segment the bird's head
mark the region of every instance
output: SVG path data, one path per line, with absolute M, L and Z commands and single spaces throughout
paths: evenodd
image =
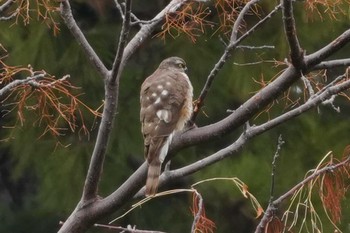
M 169 57 L 161 62 L 159 66 L 159 69 L 165 69 L 182 72 L 186 72 L 187 69 L 185 61 L 182 58 L 178 57 Z

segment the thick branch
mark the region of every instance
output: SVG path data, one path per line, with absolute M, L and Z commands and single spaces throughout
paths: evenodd
M 244 133 L 231 145 L 201 160 L 195 162 L 182 168 L 166 173 L 162 175 L 160 181 L 160 185 L 169 180 L 173 180 L 184 176 L 189 175 L 200 170 L 221 160 L 231 155 L 236 152 L 245 145 L 248 140 L 265 132 L 305 112 L 318 105 L 324 101 L 332 96 L 350 88 L 350 80 L 331 87 L 314 96 L 314 98 L 310 98 L 307 102 L 300 106 L 269 121 L 261 125 L 248 127 Z
M 330 43 L 321 49 L 305 57 L 305 61 L 308 69 L 312 69 L 314 66 L 324 61 L 324 60 L 338 51 L 343 48 L 346 44 L 350 42 L 350 29 L 349 29 L 343 33 Z
M 118 188 L 118 189 L 98 203 L 97 204 L 98 211 L 95 213 L 99 216 L 104 216 L 113 213 L 117 209 L 126 203 L 145 183 L 148 165 L 146 161 Z
M 69 2 L 69 0 L 62 0 L 61 3 L 61 15 L 64 20 L 65 23 L 77 41 L 79 45 L 81 45 L 87 57 L 92 63 L 96 69 L 102 76 L 105 80 L 108 76 L 108 71 L 106 67 L 104 65 L 87 40 L 77 24 L 72 14 L 71 8 Z
M 178 150 L 185 147 L 207 141 L 229 133 L 238 128 L 271 102 L 275 98 L 289 88 L 299 77 L 300 73 L 295 68 L 291 66 L 284 71 L 280 76 L 253 96 L 226 118 L 213 124 L 193 129 L 181 134 L 176 135 L 171 146 L 170 151 Z
M 316 65 L 311 69 L 313 70 L 330 69 L 330 68 L 345 67 L 350 66 L 350 60 L 349 58 L 347 59 L 341 59 L 326 61 L 322 62 L 317 65 Z
M 299 43 L 299 41 L 297 37 L 296 27 L 293 13 L 292 0 L 281 0 L 282 4 L 283 11 L 283 20 L 285 32 L 290 49 L 290 55 L 292 64 L 299 70 L 303 71 L 304 69 L 304 56 L 303 51 Z
M 121 72 L 120 67 L 124 51 L 125 46 L 127 42 L 128 34 L 129 36 L 130 25 L 131 5 L 132 0 L 126 0 L 125 11 L 125 13 L 123 17 L 123 21 L 122 28 L 119 40 L 119 42 L 114 62 L 112 67 L 110 81 L 112 84 L 116 82 L 117 77 L 120 77 Z
M 101 123 L 99 127 L 98 133 L 94 148 L 85 182 L 82 198 L 82 203 L 83 205 L 97 199 L 98 184 L 101 176 L 105 155 L 107 148 L 114 120 L 116 110 L 117 106 L 117 86 L 106 83 L 105 86 L 105 104 L 102 116 Z

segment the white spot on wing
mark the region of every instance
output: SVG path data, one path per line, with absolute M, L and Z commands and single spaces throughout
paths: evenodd
M 158 110 L 156 113 L 157 117 L 161 120 L 162 120 L 167 123 L 169 123 L 171 121 L 171 117 L 168 110 L 164 110 L 164 109 L 162 110 Z
M 154 91 L 152 94 L 153 97 L 156 97 L 157 95 Z
M 163 85 L 158 85 L 157 88 L 159 89 L 163 89 Z
M 161 93 L 161 95 L 165 96 L 168 95 L 169 92 L 167 90 L 163 90 Z
M 171 84 L 171 82 L 167 81 L 166 84 L 168 86 L 172 85 Z
M 161 103 L 160 102 L 161 100 L 159 96 L 154 103 L 155 104 Z

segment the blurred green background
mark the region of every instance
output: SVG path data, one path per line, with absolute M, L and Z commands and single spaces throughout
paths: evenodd
M 56 147 L 58 140 L 48 136 L 38 139 L 44 128 L 33 124 L 35 116 L 29 114 L 23 127 L 12 129 L 0 128 L 1 139 L 11 136 L 12 140 L 0 143 L 0 232 L 16 233 L 29 232 L 56 232 L 59 228 L 59 221 L 64 221 L 79 201 L 97 129 L 99 119 L 86 112 L 85 123 L 91 130 L 90 137 L 69 132 L 57 139 L 64 145 Z M 238 177 L 248 185 L 250 190 L 265 208 L 269 199 L 271 162 L 276 149 L 278 137 L 281 133 L 285 142 L 277 162 L 275 196 L 282 194 L 303 178 L 308 170 L 315 167 L 322 157 L 331 150 L 339 158 L 349 141 L 349 105 L 345 98 L 336 98 L 336 104 L 342 108 L 338 114 L 328 106 L 321 106 L 318 111 L 314 109 L 252 140 L 237 154 L 172 185 L 167 188 L 184 187 L 203 179 L 215 177 Z M 224 50 L 224 45 L 219 41 L 220 33 L 214 33 L 215 29 L 209 29 L 194 44 L 184 35 L 174 38 L 167 36 L 165 41 L 155 37 L 143 45 L 130 60 L 123 75 L 120 86 L 120 102 L 112 137 L 105 163 L 100 189 L 101 195 L 106 196 L 118 187 L 143 161 L 143 145 L 139 121 L 139 91 L 142 81 L 155 70 L 162 59 L 176 55 L 184 58 L 189 68 L 189 75 L 194 87 L 194 97 L 198 96 L 208 74 Z M 72 84 L 80 87 L 83 94 L 80 98 L 89 106 L 95 109 L 103 103 L 103 81 L 93 69 L 84 54 L 62 22 L 57 36 L 34 16 L 29 25 L 15 25 L 11 22 L 1 22 L 0 43 L 10 52 L 5 61 L 8 65 L 31 65 L 37 70 L 43 69 L 57 77 L 70 74 Z M 253 46 L 270 45 L 276 48 L 255 50 L 238 49 L 218 75 L 206 100 L 204 108 L 197 121 L 197 125 L 201 126 L 215 122 L 230 114 L 227 110 L 234 110 L 262 87 L 255 80 L 270 80 L 285 67 L 274 67 L 273 59 L 282 61 L 289 56 L 279 12 L 242 44 Z M 199 190 L 203 197 L 207 215 L 216 225 L 216 232 L 252 232 L 257 221 L 249 200 L 244 199 L 230 181 L 218 181 L 200 185 Z M 110 68 L 113 61 L 120 24 L 120 18 L 111 1 L 93 1 L 73 0 L 72 5 L 77 21 L 96 52 Z M 193 220 L 190 209 L 192 198 L 189 194 L 179 194 L 168 197 L 160 198 L 143 205 L 116 223 L 121 226 L 136 225 L 138 229 L 151 229 L 169 232 L 189 232 Z M 301 44 L 308 54 L 322 47 L 349 27 L 349 15 L 339 15 L 336 21 L 327 16 L 321 19 L 317 16 L 310 18 L 304 10 L 304 4 L 299 2 L 295 8 L 298 33 Z M 242 129 L 214 141 L 182 150 L 171 163 L 174 169 L 209 155 L 233 142 L 242 131 Z M 150 1 L 133 0 L 133 13 L 144 19 L 151 19 L 166 3 L 162 1 Z M 268 113 L 263 113 L 252 120 L 250 124 L 258 124 L 287 110 L 284 101 L 280 100 Z M 345 199 L 341 229 L 350 233 L 350 203 Z M 0 118 L 1 127 L 15 124 L 16 112 Z M 346 58 L 349 54 L 349 45 L 331 58 Z M 123 209 L 101 222 L 105 223 L 127 210 L 132 203 L 126 203 Z M 274 2 L 261 5 L 261 15 L 274 8 Z M 329 80 L 344 72 L 344 68 L 329 71 Z M 323 232 L 333 232 L 333 227 L 325 220 Z M 246 21 L 248 27 L 257 19 L 250 15 Z M 319 208 L 321 217 L 325 218 L 320 203 L 314 203 Z M 239 64 L 263 61 L 255 65 L 243 66 Z M 101 229 L 93 228 L 89 232 L 105 232 Z M 301 82 L 295 84 L 294 88 L 304 88 Z M 133 27 L 130 37 L 137 31 L 138 27 Z M 303 98 L 302 94 L 295 93 L 295 98 Z M 344 10 L 349 12 L 348 5 Z M 2 106 L 3 112 L 7 106 Z

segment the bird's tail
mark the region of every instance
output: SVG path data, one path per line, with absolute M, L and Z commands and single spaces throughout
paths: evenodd
M 156 193 L 158 188 L 159 178 L 161 170 L 161 162 L 157 159 L 156 159 L 150 163 L 148 169 L 148 173 L 147 177 L 145 195 L 148 196 L 154 196 Z

